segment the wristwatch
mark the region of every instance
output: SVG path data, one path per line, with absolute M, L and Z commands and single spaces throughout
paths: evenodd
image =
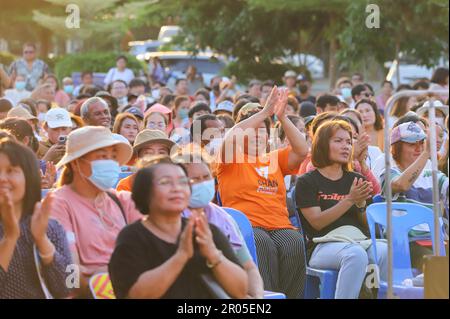
M 210 263 L 207 259 L 206 263 L 206 266 L 210 269 L 212 269 L 219 265 L 222 261 L 223 259 L 223 255 L 222 251 L 219 250 L 218 253 L 219 251 L 219 256 L 217 260 L 213 263 Z

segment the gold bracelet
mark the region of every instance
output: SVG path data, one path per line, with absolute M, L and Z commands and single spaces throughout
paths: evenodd
M 223 255 L 222 251 L 219 250 L 219 257 L 217 261 L 213 263 L 210 263 L 207 259 L 206 264 L 206 266 L 211 269 L 212 269 L 219 265 L 223 260 Z
M 365 200 L 361 206 L 359 206 L 355 204 L 356 207 L 360 209 L 364 208 L 366 206 L 366 202 Z

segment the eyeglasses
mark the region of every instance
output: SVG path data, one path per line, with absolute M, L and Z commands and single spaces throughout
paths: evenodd
M 366 92 L 362 94 L 364 95 L 364 96 L 368 98 L 372 97 L 374 95 L 370 92 Z
M 190 184 L 190 180 L 186 177 L 183 177 L 176 180 L 167 177 L 163 177 L 156 182 L 156 185 L 164 187 L 168 187 L 169 186 L 175 187 L 175 185 L 177 185 L 181 187 L 189 187 L 191 183 Z
M 23 51 L 24 54 L 31 54 L 35 53 L 35 51 Z
M 164 122 L 157 123 L 153 122 L 149 122 L 148 121 L 147 128 L 152 129 L 156 128 L 163 129 L 167 126 L 166 125 Z
M 199 183 L 206 181 L 209 181 L 213 179 L 212 176 L 207 176 L 209 177 L 203 177 L 193 178 L 189 179 L 190 186 L 191 185 Z

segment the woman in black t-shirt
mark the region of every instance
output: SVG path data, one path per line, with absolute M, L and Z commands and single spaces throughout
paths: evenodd
M 209 225 L 204 215 L 193 215 L 188 219 L 181 218 L 182 211 L 188 207 L 191 192 L 189 181 L 182 166 L 173 164 L 167 157 L 158 157 L 156 163 L 139 171 L 136 175 L 132 191 L 132 197 L 141 213 L 147 216 L 143 219 L 125 227 L 119 235 L 108 267 L 115 293 L 118 298 L 199 298 L 203 299 L 217 297 L 218 293 L 213 293 L 208 283 L 215 282 L 225 293 L 234 298 L 245 298 L 247 290 L 247 274 L 240 266 L 226 237 L 214 225 Z
M 308 239 L 308 249 L 309 265 L 314 268 L 325 269 L 334 269 L 339 271 L 335 294 L 335 299 L 348 298 L 358 298 L 368 264 L 375 264 L 371 248 L 366 244 L 362 244 L 337 239 L 336 234 L 357 240 L 369 237 L 362 217 L 366 199 L 370 197 L 373 186 L 360 175 L 350 171 L 350 167 L 352 151 L 352 130 L 348 123 L 340 120 L 333 120 L 321 125 L 313 138 L 312 151 L 312 163 L 317 169 L 303 175 L 298 179 L 296 187 L 296 200 L 303 223 L 305 233 Z M 382 280 L 386 272 L 386 259 L 387 245 L 383 243 L 377 243 L 377 249 L 378 263 Z M 328 239 L 317 245 L 311 240 L 328 235 Z

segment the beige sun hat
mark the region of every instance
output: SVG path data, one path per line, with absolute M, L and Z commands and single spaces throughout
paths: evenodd
M 36 120 L 38 119 L 34 116 L 24 108 L 20 106 L 16 106 L 8 111 L 7 116 L 8 117 L 15 117 L 27 120 Z
M 136 153 L 143 147 L 151 143 L 160 143 L 166 145 L 168 148 L 170 154 L 170 151 L 175 144 L 172 140 L 170 140 L 164 132 L 159 130 L 144 129 L 136 136 L 133 149 Z
M 68 135 L 66 145 L 66 152 L 64 156 L 56 166 L 57 169 L 85 155 L 90 152 L 103 148 L 117 145 L 117 160 L 120 166 L 126 164 L 130 159 L 132 155 L 132 148 L 128 143 L 115 139 L 110 130 L 101 126 L 86 126 L 73 131 Z

